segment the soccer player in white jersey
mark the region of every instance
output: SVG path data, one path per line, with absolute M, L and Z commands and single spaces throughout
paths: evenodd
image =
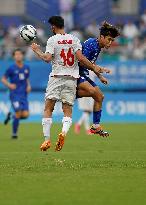
M 63 124 L 62 131 L 59 135 L 55 148 L 56 151 L 60 151 L 64 144 L 64 140 L 67 133 L 72 123 L 72 108 L 76 95 L 77 78 L 79 77 L 79 72 L 78 61 L 85 65 L 88 69 L 93 71 L 97 76 L 101 72 L 105 72 L 109 73 L 110 71 L 108 69 L 104 68 L 94 65 L 89 61 L 82 55 L 82 47 L 78 38 L 70 34 L 66 34 L 64 30 L 64 19 L 60 16 L 52 16 L 48 21 L 51 25 L 51 29 L 54 35 L 48 39 L 45 53 L 41 52 L 40 46 L 34 43 L 31 46 L 33 51 L 43 60 L 47 62 L 52 61 L 52 71 L 49 77 L 49 80 L 45 96 L 45 103 L 44 116 L 42 120 L 43 132 L 45 140 L 40 148 L 42 151 L 46 151 L 51 146 L 50 135 L 50 130 L 52 123 L 52 115 L 56 101 L 62 101 L 62 107 L 64 115 L 62 122 Z

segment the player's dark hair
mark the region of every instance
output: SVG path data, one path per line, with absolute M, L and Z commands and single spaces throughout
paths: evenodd
M 53 27 L 53 25 L 60 29 L 64 28 L 64 19 L 60 16 L 53 16 L 49 18 L 48 23 L 50 23 Z
M 22 50 L 23 49 L 17 48 L 13 50 L 12 55 L 13 57 L 17 51 L 22 53 L 24 56 L 24 51 Z
M 112 25 L 105 21 L 104 21 L 100 29 L 100 35 L 103 35 L 104 37 L 107 36 L 112 36 L 110 37 L 115 38 L 120 35 L 119 29 L 116 27 Z

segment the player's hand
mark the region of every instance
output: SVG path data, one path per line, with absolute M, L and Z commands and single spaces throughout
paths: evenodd
M 31 86 L 27 86 L 26 91 L 28 93 L 32 92 L 31 91 Z
M 8 86 L 9 89 L 11 90 L 15 90 L 16 88 L 16 84 L 9 83 Z
M 103 76 L 99 76 L 101 77 L 99 78 L 102 83 L 106 85 L 108 84 L 108 80 Z
M 34 52 L 36 52 L 40 51 L 40 45 L 36 44 L 37 43 L 33 43 L 32 42 L 31 47 Z
M 102 73 L 106 73 L 111 74 L 111 70 L 110 69 L 101 67 L 101 70 L 98 72 Z

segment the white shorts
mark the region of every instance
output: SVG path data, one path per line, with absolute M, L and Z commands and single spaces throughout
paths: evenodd
M 76 94 L 77 80 L 72 78 L 73 77 L 64 76 L 52 77 L 50 76 L 48 83 L 47 90 L 46 88 L 45 100 L 50 99 L 60 101 L 64 103 L 66 103 L 70 105 L 73 105 L 76 97 Z
M 83 111 L 92 112 L 93 112 L 93 108 L 94 102 L 93 98 L 89 97 L 82 97 L 84 98 L 79 98 L 78 101 L 79 109 Z

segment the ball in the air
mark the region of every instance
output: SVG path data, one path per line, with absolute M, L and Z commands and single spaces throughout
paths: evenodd
M 26 25 L 20 28 L 20 35 L 24 40 L 28 42 L 32 41 L 36 38 L 37 32 L 35 28 L 31 25 Z

